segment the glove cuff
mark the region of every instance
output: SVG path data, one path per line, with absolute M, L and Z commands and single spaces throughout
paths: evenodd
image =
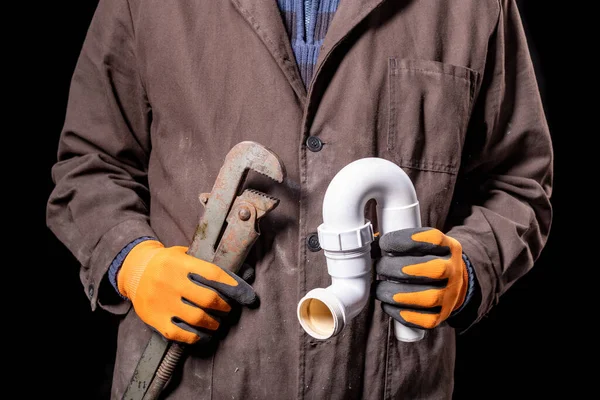
M 133 301 L 135 298 L 136 292 L 143 274 L 148 264 L 158 251 L 164 248 L 163 244 L 156 240 L 144 240 L 133 247 L 125 259 L 117 277 L 117 283 L 119 292 L 124 296 Z
M 114 288 L 117 294 L 123 299 L 128 300 L 119 290 L 117 281 L 117 277 L 124 261 L 127 256 L 133 247 L 143 241 L 148 240 L 156 240 L 156 238 L 149 236 L 144 236 L 139 238 L 132 241 L 120 251 L 110 264 L 108 272 L 108 279 L 111 284 Z
M 463 252 L 462 257 L 466 267 L 467 281 L 467 290 L 464 301 L 460 307 L 452 312 L 450 316 L 454 316 L 462 311 L 467 305 L 473 296 L 475 289 L 475 275 L 474 270 L 467 256 Z

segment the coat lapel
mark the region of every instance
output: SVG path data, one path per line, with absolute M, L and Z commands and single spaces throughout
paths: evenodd
M 327 32 L 321 49 L 319 55 L 315 69 L 315 78 L 331 51 L 369 14 L 377 7 L 386 0 L 340 0 L 339 4 Z
M 301 78 L 287 32 L 282 19 L 276 0 L 230 0 L 233 4 L 259 36 L 278 64 L 301 102 L 305 104 L 306 98 L 306 90 Z
M 317 108 L 308 106 L 320 102 L 323 90 L 327 87 L 328 83 L 319 78 L 323 76 L 321 72 L 327 63 L 332 52 L 347 36 L 356 26 L 385 0 L 341 0 L 328 29 L 322 46 L 320 50 L 312 79 L 307 96 L 307 103 L 305 107 L 304 118 L 302 124 L 302 138 L 307 135 Z

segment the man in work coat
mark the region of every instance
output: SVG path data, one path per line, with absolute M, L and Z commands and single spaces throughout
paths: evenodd
M 167 394 L 174 399 L 450 399 L 453 389 L 456 335 L 481 320 L 518 279 L 531 269 L 546 243 L 551 223 L 552 151 L 550 137 L 519 14 L 514 0 L 377 0 L 341 1 L 333 14 L 314 63 L 300 63 L 298 45 L 289 39 L 303 29 L 286 30 L 284 2 L 239 0 L 207 1 L 100 0 L 74 72 L 66 117 L 52 174 L 56 186 L 48 202 L 47 224 L 81 264 L 81 281 L 93 311 L 99 307 L 121 316 L 112 397 L 120 400 L 153 331 L 198 347 L 182 364 L 180 375 Z M 406 313 L 407 306 L 424 304 L 419 295 L 402 303 L 409 288 L 376 290 L 368 305 L 340 334 L 322 342 L 304 333 L 296 318 L 296 305 L 308 290 L 330 284 L 323 254 L 312 240 L 322 219 L 323 195 L 335 173 L 354 160 L 373 156 L 393 161 L 407 173 L 414 184 L 420 204 L 421 219 L 436 244 L 450 251 L 444 265 L 440 299 L 431 302 L 428 313 Z M 288 179 L 265 189 L 282 202 L 268 217 L 250 256 L 256 277 L 250 283 L 215 270 L 208 263 L 189 266 L 204 294 L 197 297 L 207 312 L 186 325 L 153 323 L 156 304 L 146 301 L 161 269 L 186 272 L 176 247 L 190 245 L 200 214 L 199 193 L 210 191 L 227 152 L 236 144 L 249 139 L 272 149 L 284 162 Z M 241 307 L 240 317 L 212 351 L 201 351 L 211 330 L 220 325 L 209 309 L 229 311 L 220 301 L 245 303 L 254 292 L 261 299 L 258 307 Z M 410 344 L 394 340 L 392 316 L 408 325 L 427 328 L 425 339 Z M 400 256 L 377 271 L 391 279 L 404 276 L 411 264 Z M 395 250 L 421 237 L 412 230 L 406 240 L 399 233 L 385 242 Z M 119 256 L 127 257 L 117 276 L 110 272 Z M 239 288 L 211 295 L 226 286 Z

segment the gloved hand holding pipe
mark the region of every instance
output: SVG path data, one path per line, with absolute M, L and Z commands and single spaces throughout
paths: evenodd
M 328 186 L 323 203 L 323 222 L 318 228 L 319 240 L 327 260 L 327 267 L 333 283 L 328 287 L 312 289 L 300 301 L 296 310 L 299 322 L 307 333 L 318 339 L 326 339 L 338 334 L 364 307 L 369 299 L 371 284 L 371 244 L 375 239 L 371 222 L 365 219 L 364 211 L 367 201 L 376 199 L 382 257 L 376 264 L 380 279 L 376 283 L 376 296 L 382 303 L 383 309 L 395 319 L 394 330 L 396 339 L 407 342 L 417 341 L 423 338 L 425 330 L 436 327 L 463 304 L 467 290 L 468 276 L 460 244 L 438 230 L 421 227 L 419 204 L 414 187 L 407 174 L 393 162 L 380 158 L 370 157 L 354 161 L 339 171 Z
M 433 228 L 407 228 L 386 233 L 378 240 L 382 255 L 376 265 L 376 270 L 381 279 L 375 282 L 375 297 L 382 302 L 383 310 L 396 320 L 406 326 L 422 329 L 432 329 L 439 325 L 464 304 L 469 283 L 469 275 L 466 262 L 466 256 L 463 256 L 461 243 Z

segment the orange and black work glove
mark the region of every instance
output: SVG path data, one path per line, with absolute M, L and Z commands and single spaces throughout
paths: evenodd
M 402 229 L 381 235 L 379 242 L 381 257 L 376 264 L 376 271 L 380 278 L 375 283 L 375 297 L 381 301 L 385 312 L 406 326 L 423 329 L 431 329 L 439 325 L 464 304 L 469 284 L 469 275 L 461 245 L 458 241 L 436 229 L 427 227 Z
M 240 277 L 213 264 L 186 254 L 187 247 L 180 246 L 166 247 L 157 240 L 146 240 L 134 246 L 125 259 L 116 279 L 120 293 L 131 301 L 135 311 L 141 319 L 169 340 L 190 344 L 210 339 L 219 327 L 221 318 L 230 313 L 233 304 L 252 305 L 256 299 L 256 295 L 251 286 Z

